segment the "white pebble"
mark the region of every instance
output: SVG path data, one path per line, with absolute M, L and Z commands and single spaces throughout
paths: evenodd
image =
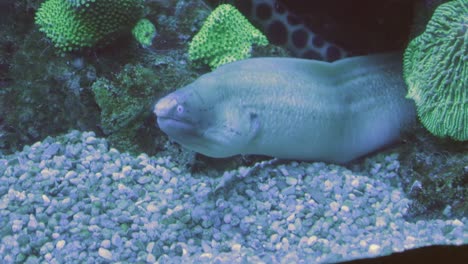
M 345 205 L 344 204 L 341 208 L 341 211 L 346 212 L 346 213 L 350 211 L 349 207 Z
M 129 165 L 125 166 L 122 168 L 122 174 L 125 176 L 130 176 L 130 174 L 132 170 L 131 166 L 127 166 Z
M 378 216 L 380 217 L 376 217 L 376 221 L 375 225 L 378 227 L 385 227 L 387 224 L 385 218 L 386 217 L 384 217 Z
M 77 176 L 77 173 L 74 171 L 69 171 L 65 174 L 64 178 L 66 179 L 70 179 L 73 178 Z
M 17 232 L 21 230 L 23 226 L 23 224 L 24 224 L 22 220 L 16 219 L 17 220 L 13 220 L 11 228 L 13 232 Z
M 146 208 L 147 211 L 151 213 L 157 212 L 158 210 L 158 208 L 155 203 L 149 203 Z
M 46 168 L 44 169 L 40 172 L 41 176 L 45 179 L 51 178 L 55 178 L 59 173 L 59 171 L 54 169 Z
M 405 240 L 405 243 L 409 244 L 413 244 L 416 240 L 417 239 L 413 236 L 407 236 Z
M 241 245 L 241 244 L 236 243 L 231 246 L 231 250 L 235 252 L 240 252 L 242 246 Z
M 278 234 L 273 234 L 270 236 L 270 240 L 272 243 L 276 243 L 277 242 L 279 238 Z
M 65 240 L 60 240 L 56 243 L 56 247 L 59 251 L 60 250 L 64 247 L 66 243 Z
M 315 243 L 317 240 L 318 239 L 317 236 L 312 236 L 308 238 L 307 243 L 309 246 Z
M 108 260 L 112 260 L 112 252 L 111 252 L 108 250 L 104 248 L 100 247 L 98 251 L 99 256 L 103 258 Z
M 37 228 L 38 224 L 38 223 L 34 215 L 32 214 L 30 214 L 29 217 L 28 228 L 34 230 Z
M 150 253 L 150 254 L 147 255 L 146 259 L 147 263 L 155 263 L 156 261 L 156 259 L 154 255 Z
M 104 239 L 101 243 L 101 247 L 104 248 L 108 249 L 110 247 L 111 243 L 111 241 L 107 239 L 105 241 Z
M 371 244 L 369 247 L 368 252 L 372 254 L 378 254 L 380 251 L 381 247 L 379 245 L 375 244 Z
M 401 200 L 401 196 L 402 196 L 401 192 L 397 190 L 393 190 L 395 191 L 392 191 L 391 196 L 391 201 L 394 203 L 396 203 L 400 201 Z
M 173 189 L 171 188 L 167 188 L 169 189 L 166 189 L 164 193 L 166 194 L 164 195 L 172 195 L 173 193 Z
M 329 191 L 333 188 L 333 184 L 330 180 L 326 180 L 324 183 L 325 187 L 324 189 L 325 191 Z
M 211 260 L 213 258 L 213 254 L 209 253 L 203 253 L 201 254 L 199 259 L 203 261 L 201 262 Z
M 294 213 L 292 214 L 289 216 L 288 216 L 286 220 L 289 222 L 290 222 L 294 221 L 295 217 L 295 214 Z
M 331 202 L 330 205 L 330 207 L 333 212 L 337 212 L 339 208 L 340 208 L 339 203 L 335 202 Z
M 94 144 L 97 140 L 95 137 L 91 136 L 90 136 L 86 138 L 85 143 L 88 144 Z
M 295 186 L 297 184 L 298 180 L 296 178 L 292 177 L 287 177 L 286 179 L 286 183 L 290 185 Z
M 155 244 L 155 242 L 152 242 L 148 243 L 148 244 L 146 248 L 146 250 L 148 253 L 152 252 Z
M 360 185 L 359 180 L 360 179 L 355 178 L 357 179 L 352 180 L 351 185 L 351 186 L 355 188 L 359 187 L 359 183 Z
M 359 242 L 360 246 L 364 248 L 365 247 L 367 247 L 367 242 L 364 240 L 362 240 Z
M 461 220 L 456 219 L 452 221 L 452 225 L 457 226 L 461 226 L 459 227 L 464 226 L 463 222 L 459 221 Z

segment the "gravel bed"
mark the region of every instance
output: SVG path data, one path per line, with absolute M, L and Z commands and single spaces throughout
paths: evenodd
M 190 173 L 174 164 L 169 157 L 157 158 L 145 155 L 133 156 L 108 147 L 107 140 L 96 138 L 93 132 L 73 131 L 61 137 L 49 138 L 27 147 L 21 152 L 8 156 L 0 156 L 0 259 L 5 263 L 151 263 L 157 261 L 161 263 L 288 263 L 333 262 L 387 254 L 412 248 L 437 244 L 468 244 L 467 219 L 437 219 L 413 221 L 404 217 L 411 202 L 395 184 L 399 166 L 397 155 L 390 155 L 383 161 L 371 163 L 369 171 L 358 174 L 343 167 L 321 163 L 290 162 L 285 164 L 271 164 L 266 162 L 225 172 L 216 177 Z

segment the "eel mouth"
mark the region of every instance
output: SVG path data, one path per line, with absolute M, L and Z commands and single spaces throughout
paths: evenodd
M 186 121 L 178 119 L 168 116 L 157 116 L 157 122 L 159 127 L 164 131 L 192 131 L 195 129 L 194 125 Z
M 157 119 L 158 125 L 161 130 L 165 133 L 171 137 L 176 138 L 192 137 L 196 135 L 197 135 L 197 129 L 194 124 L 191 123 L 186 121 L 187 120 L 182 120 L 175 118 L 167 116 L 158 116 Z

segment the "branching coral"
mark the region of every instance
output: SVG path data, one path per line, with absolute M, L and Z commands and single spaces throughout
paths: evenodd
M 52 41 L 56 47 L 63 51 L 70 51 L 97 46 L 102 46 L 107 44 L 122 34 L 130 32 L 137 22 L 143 16 L 143 4 L 144 0 L 48 0 L 41 5 L 36 14 L 36 24 L 40 27 L 40 31 L 44 32 Z
M 147 47 L 151 46 L 153 40 L 156 35 L 156 29 L 154 25 L 147 19 L 141 19 L 133 29 L 132 32 L 133 35 L 136 40 L 145 47 Z
M 468 53 L 467 49 L 468 43 L 468 2 L 464 0 L 446 2 L 437 8 L 423 33 L 410 42 L 406 50 L 404 58 L 404 77 L 408 87 L 408 97 L 415 101 L 421 122 L 432 134 L 442 137 L 448 136 L 454 139 L 464 141 L 468 140 Z
M 268 44 L 267 38 L 257 29 L 234 7 L 228 4 L 224 4 L 219 6 L 209 15 L 200 31 L 194 37 L 189 47 L 189 58 L 192 60 L 199 60 L 207 64 L 213 69 L 223 64 L 246 58 L 250 56 L 251 46 L 255 44 L 263 46 Z

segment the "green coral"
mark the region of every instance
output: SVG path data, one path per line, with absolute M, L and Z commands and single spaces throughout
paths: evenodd
M 150 110 L 154 100 L 154 92 L 156 85 L 160 82 L 155 77 L 153 71 L 140 65 L 126 65 L 122 71 L 117 75 L 113 81 L 105 78 L 99 78 L 93 83 L 92 88 L 96 102 L 101 110 L 101 127 L 104 133 L 109 136 L 109 140 L 117 147 L 123 150 L 131 151 L 138 148 L 134 143 L 137 136 L 137 132 L 146 117 L 151 114 Z
M 132 33 L 136 40 L 140 43 L 145 47 L 148 47 L 152 45 L 153 40 L 156 35 L 156 29 L 154 25 L 147 19 L 141 19 L 134 28 L 133 27 Z
M 56 47 L 63 51 L 71 51 L 98 46 L 104 46 L 119 36 L 130 31 L 137 22 L 143 16 L 143 4 L 144 0 L 46 0 L 40 7 L 36 13 L 35 19 L 40 31 L 44 32 L 52 41 Z
M 264 46 L 268 44 L 267 38 L 257 29 L 234 7 L 228 4 L 224 4 L 219 6 L 209 15 L 201 29 L 194 37 L 189 46 L 189 58 L 192 60 L 199 60 L 207 64 L 214 69 L 223 64 L 250 57 L 251 48 L 252 44 Z
M 436 9 L 424 32 L 409 43 L 404 56 L 404 77 L 408 87 L 408 97 L 415 101 L 419 117 L 423 125 L 433 134 L 440 137 L 448 136 L 456 140 L 464 141 L 468 140 L 468 90 L 467 86 L 468 80 L 468 53 L 467 49 L 468 41 L 468 2 L 464 0 L 447 2 Z

